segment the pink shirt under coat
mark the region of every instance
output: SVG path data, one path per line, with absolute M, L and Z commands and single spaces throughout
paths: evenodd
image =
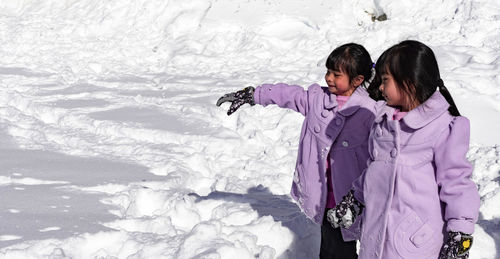
M 394 111 L 393 118 L 391 119 L 399 121 L 400 120 L 409 112 L 403 112 L 398 109 L 395 109 Z

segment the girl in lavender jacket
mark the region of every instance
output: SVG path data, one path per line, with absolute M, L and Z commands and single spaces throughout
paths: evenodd
M 238 92 L 227 94 L 220 98 L 217 105 L 227 101 L 232 102 L 228 112 L 228 116 L 245 103 L 266 105 L 273 104 L 302 113 L 305 117 L 301 133 L 296 168 L 292 185 L 291 195 L 298 203 L 304 213 L 315 222 L 322 225 L 321 236 L 320 258 L 357 258 L 355 240 L 359 235 L 359 224 L 341 231 L 332 227 L 325 219 L 325 209 L 332 208 L 351 187 L 353 180 L 357 178 L 366 167 L 368 156 L 367 140 L 369 131 L 373 121 L 375 101 L 370 98 L 364 84 L 372 77 L 372 62 L 369 54 L 363 46 L 352 43 L 337 47 L 329 56 L 326 62 L 327 71 L 325 77 L 328 87 L 321 87 L 315 83 L 306 90 L 302 87 L 283 84 L 265 84 L 256 88 L 248 87 Z
M 375 78 L 373 84 L 379 88 L 385 102 L 378 102 L 377 114 L 369 138 L 369 149 L 371 162 L 366 170 L 354 184 L 354 191 L 349 192 L 335 209 L 328 212 L 333 225 L 346 227 L 360 211 L 358 201 L 365 206 L 362 221 L 361 245 L 359 258 L 423 258 L 468 258 L 474 225 L 477 220 L 480 201 L 476 185 L 470 179 L 473 169 L 465 157 L 469 147 L 469 122 L 467 118 L 460 116 L 451 96 L 440 77 L 437 61 L 431 49 L 422 43 L 415 41 L 404 41 L 385 51 L 377 61 Z

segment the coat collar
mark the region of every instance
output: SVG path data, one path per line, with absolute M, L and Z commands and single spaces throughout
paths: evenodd
M 345 116 L 349 116 L 351 115 L 359 109 L 362 105 L 366 97 L 369 95 L 366 89 L 360 86 L 354 92 L 349 98 L 348 100 L 339 112 L 341 114 Z M 331 109 L 338 106 L 338 103 L 336 99 L 336 95 L 334 94 L 330 94 L 330 93 L 324 96 L 324 107 L 327 109 Z
M 418 129 L 428 124 L 448 110 L 449 104 L 439 91 L 436 91 L 431 97 L 422 104 L 417 107 L 406 114 L 402 119 L 405 124 L 411 128 Z M 377 123 L 381 122 L 384 116 L 387 118 L 392 118 L 395 108 L 385 105 L 375 120 Z
M 337 106 L 338 106 L 338 103 L 336 99 L 336 95 L 335 94 L 331 94 L 328 90 L 328 88 L 327 88 L 324 90 L 326 94 L 324 96 L 324 108 L 328 109 L 332 109 Z

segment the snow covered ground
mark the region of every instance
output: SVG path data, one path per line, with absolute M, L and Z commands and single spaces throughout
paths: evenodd
M 489 0 L 400 1 L 254 0 L 125 0 L 119 1 L 75 0 L 0 1 L 0 258 L 316 258 L 319 246 L 319 229 L 304 216 L 288 195 L 292 178 L 302 117 L 298 114 L 275 107 L 244 107 L 230 117 L 226 116 L 227 105 L 218 108 L 214 105 L 219 96 L 249 85 L 282 82 L 307 86 L 313 83 L 323 83 L 325 57 L 338 45 L 349 42 L 364 44 L 375 60 L 383 50 L 404 39 L 420 40 L 432 47 L 437 55 L 443 79 L 453 95 L 461 112 L 471 120 L 472 140 L 469 158 L 475 166 L 473 178 L 479 188 L 482 203 L 471 258 L 500 258 L 500 66 L 500 2 Z M 383 13 L 387 14 L 387 21 L 371 21 Z

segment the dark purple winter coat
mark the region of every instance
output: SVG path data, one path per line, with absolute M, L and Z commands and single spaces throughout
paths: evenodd
M 370 98 L 366 90 L 362 87 L 358 87 L 341 110 L 337 110 L 336 95 L 329 93 L 328 88 L 313 84 L 306 91 L 303 87 L 283 84 L 266 84 L 256 88 L 254 95 L 255 102 L 264 106 L 273 104 L 299 112 L 305 116 L 300 137 L 294 180 L 292 184 L 291 196 L 296 200 L 303 211 L 307 216 L 317 223 L 322 223 L 326 204 L 327 194 L 326 162 L 328 153 L 331 149 L 330 160 L 332 175 L 332 183 L 335 199 L 338 204 L 351 187 L 353 180 L 357 178 L 366 167 L 369 156 L 367 144 L 369 132 L 374 118 L 375 101 Z M 359 237 L 359 224 L 355 224 L 349 230 L 343 230 L 344 240 L 353 240 Z

